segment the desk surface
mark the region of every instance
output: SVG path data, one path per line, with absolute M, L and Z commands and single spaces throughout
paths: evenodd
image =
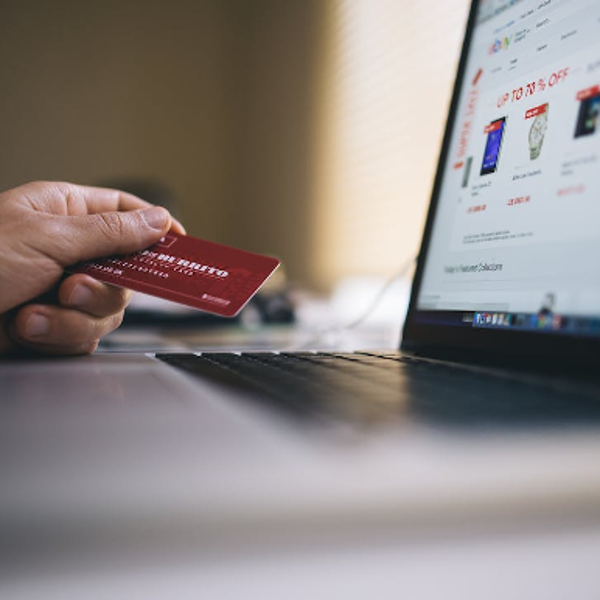
M 338 462 L 336 493 L 355 495 L 393 483 L 377 476 L 376 468 L 391 474 L 395 466 L 420 476 L 406 480 L 413 484 L 395 491 L 398 502 L 387 507 L 388 515 L 372 514 L 368 524 L 359 528 L 331 526 L 344 520 L 322 521 L 322 527 L 290 528 L 284 519 L 269 523 L 257 538 L 218 524 L 211 531 L 201 514 L 188 513 L 183 530 L 171 512 L 156 510 L 146 532 L 138 539 L 122 539 L 115 545 L 98 531 L 98 545 L 88 544 L 94 524 L 78 521 L 81 532 L 67 530 L 76 524 L 64 521 L 64 534 L 72 540 L 73 548 L 63 548 L 64 556 L 51 550 L 60 546 L 49 529 L 43 546 L 19 555 L 19 543 L 26 545 L 27 527 L 19 535 L 4 537 L 0 574 L 0 596 L 3 600 L 124 598 L 128 600 L 161 598 L 292 599 L 424 598 L 579 599 L 600 598 L 597 562 L 600 551 L 600 459 L 600 443 L 593 430 L 579 443 L 569 444 L 566 435 L 557 435 L 555 442 L 523 461 L 520 477 L 501 472 L 506 451 L 518 457 L 518 444 L 535 445 L 535 438 L 515 440 L 515 448 L 504 448 L 498 440 L 495 458 L 469 455 L 467 446 L 440 458 L 435 444 L 421 446 L 422 456 L 395 455 L 374 445 L 349 444 L 339 456 L 355 458 Z M 487 500 L 493 501 L 493 490 L 508 497 L 522 489 L 534 489 L 562 470 L 570 486 L 580 485 L 585 502 L 568 504 L 569 489 L 565 489 L 565 503 L 534 493 L 525 512 L 509 511 L 510 519 L 488 520 L 465 508 L 460 519 L 442 526 L 410 528 L 402 516 L 401 504 L 416 493 L 416 483 L 429 485 L 446 476 L 457 482 L 462 474 L 457 464 L 472 465 L 463 472 L 491 491 Z M 114 353 L 129 349 L 153 350 L 161 338 L 169 349 L 193 350 L 238 347 L 270 349 L 306 342 L 306 331 L 278 327 L 258 331 L 236 328 L 190 332 L 122 331 L 114 335 L 108 359 L 120 360 Z M 22 370 L 43 368 L 50 376 L 68 365 L 72 372 L 87 364 L 85 358 L 74 361 L 42 361 L 19 365 Z M 380 347 L 388 332 L 374 330 L 369 333 L 360 332 L 346 342 L 353 347 Z M 188 454 L 189 472 L 210 469 L 211 462 L 233 469 L 223 456 L 213 455 L 194 462 Z M 161 427 L 153 429 L 157 461 L 154 468 L 172 470 L 166 450 L 161 452 Z M 298 469 L 293 497 L 300 500 L 315 479 L 304 479 Z M 134 507 L 121 525 L 125 529 L 152 507 L 150 497 L 147 506 Z M 276 482 L 270 481 L 256 498 L 265 506 L 274 494 Z M 340 473 L 345 468 L 363 474 L 349 485 Z M 86 484 L 100 484 L 101 472 L 89 469 Z M 128 458 L 112 447 L 116 470 Z M 336 466 L 332 463 L 318 477 L 336 477 Z M 293 472 L 296 464 L 291 455 L 280 457 Z M 207 492 L 182 486 L 183 496 Z M 0 377 L 16 366 L 0 363 Z M 39 465 L 40 478 L 53 475 Z M 429 499 L 434 502 L 437 488 L 433 485 Z M 323 343 L 336 344 L 339 340 L 323 338 Z M 238 486 L 239 498 L 248 490 Z M 119 526 L 108 519 L 107 528 Z M 578 455 L 587 462 L 578 465 Z M 202 435 L 210 436 L 209 425 Z

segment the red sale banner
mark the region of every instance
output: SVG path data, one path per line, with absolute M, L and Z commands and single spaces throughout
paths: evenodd
M 500 130 L 504 123 L 500 120 L 493 122 L 488 125 L 484 128 L 484 134 L 486 134 L 490 133 L 494 131 Z
M 577 94 L 576 98 L 578 101 L 582 101 L 593 96 L 600 94 L 600 85 L 596 85 L 580 91 Z
M 525 119 L 529 119 L 545 113 L 547 112 L 547 110 L 548 104 L 546 103 L 544 104 L 530 109 L 526 111 L 525 115 Z

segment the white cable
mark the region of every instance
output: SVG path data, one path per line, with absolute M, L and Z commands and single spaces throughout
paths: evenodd
M 368 319 L 373 313 L 381 301 L 385 296 L 393 284 L 405 276 L 416 261 L 416 256 L 411 256 L 401 267 L 397 272 L 386 281 L 363 313 L 345 325 L 340 325 L 327 328 L 323 330 L 314 332 L 314 336 L 307 341 L 299 345 L 294 345 L 286 351 L 292 351 L 306 349 L 311 346 L 317 345 L 327 336 L 333 334 L 339 336 L 346 332 L 356 328 Z

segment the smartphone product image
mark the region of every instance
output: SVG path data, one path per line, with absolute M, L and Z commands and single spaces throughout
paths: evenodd
M 595 133 L 598 123 L 600 115 L 600 93 L 584 99 L 580 103 L 580 105 L 574 138 L 586 136 Z
M 503 117 L 490 123 L 484 130 L 487 134 L 487 138 L 482 165 L 480 174 L 484 175 L 496 172 L 498 166 L 502 143 L 503 138 L 506 127 L 506 117 Z

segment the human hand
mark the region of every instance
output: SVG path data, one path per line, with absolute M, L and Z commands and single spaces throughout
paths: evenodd
M 166 209 L 152 205 L 132 195 L 115 190 L 80 186 L 67 183 L 34 182 L 0 193 L 0 353 L 13 351 L 20 347 L 46 354 L 84 354 L 94 352 L 99 339 L 119 326 L 130 297 L 128 290 L 103 284 L 84 274 L 71 275 L 62 280 L 65 268 L 83 260 L 135 252 L 156 243 L 170 228 L 179 233 L 185 233 L 183 227 L 170 217 Z M 56 296 L 57 302 L 49 303 L 37 297 L 50 292 Z

